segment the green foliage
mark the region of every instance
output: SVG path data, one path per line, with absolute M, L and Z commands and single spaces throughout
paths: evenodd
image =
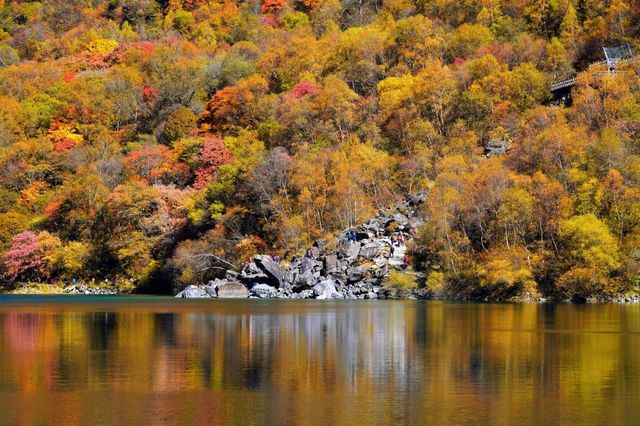
M 174 29 L 179 32 L 183 34 L 188 34 L 192 28 L 195 23 L 195 19 L 192 13 L 182 10 L 177 10 L 174 15 L 172 24 Z

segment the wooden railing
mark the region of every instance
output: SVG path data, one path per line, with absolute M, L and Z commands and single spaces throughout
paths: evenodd
M 550 91 L 552 92 L 564 89 L 575 85 L 577 81 L 577 75 L 574 75 L 573 77 L 563 80 L 554 83 L 550 85 Z M 634 62 L 640 59 L 640 55 L 637 55 L 630 58 L 620 59 L 616 64 L 617 67 L 620 64 L 629 63 Z M 591 68 L 598 65 L 606 65 L 608 61 L 604 60 L 590 63 L 587 69 Z
M 550 86 L 550 90 L 553 92 L 561 89 L 575 85 L 576 81 L 577 81 L 577 77 L 574 77 L 554 83 Z

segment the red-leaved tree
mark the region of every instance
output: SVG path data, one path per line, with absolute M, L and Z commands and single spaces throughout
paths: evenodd
M 30 278 L 36 275 L 46 275 L 46 263 L 42 252 L 39 245 L 37 235 L 33 232 L 29 231 L 25 231 L 14 236 L 12 240 L 12 245 L 8 251 L 4 254 L 3 259 L 9 279 L 14 280 L 20 278 Z
M 186 181 L 188 173 L 187 166 L 179 162 L 174 158 L 174 154 L 164 145 L 148 146 L 140 148 L 128 154 L 124 159 L 124 164 L 125 170 L 129 176 L 137 176 L 142 177 L 148 184 L 169 183 L 181 184 Z
M 196 189 L 201 189 L 207 186 L 208 183 L 216 179 L 219 166 L 229 163 L 232 159 L 232 154 L 225 146 L 223 141 L 218 135 L 211 135 L 206 137 L 200 151 L 199 162 L 199 166 L 195 173 L 196 178 L 193 187 Z
M 289 93 L 296 98 L 300 99 L 306 96 L 316 96 L 320 91 L 320 87 L 316 84 L 309 82 L 303 81 L 298 84 L 291 89 Z

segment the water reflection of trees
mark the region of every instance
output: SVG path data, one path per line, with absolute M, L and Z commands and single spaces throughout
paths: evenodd
M 39 401 L 43 407 L 55 403 L 58 394 L 76 395 L 75 405 L 95 397 L 95 410 L 119 409 L 121 420 L 139 421 L 148 409 L 169 416 L 191 416 L 196 422 L 237 421 L 251 415 L 258 419 L 284 415 L 313 422 L 314 416 L 327 416 L 331 419 L 367 419 L 373 422 L 418 422 L 434 413 L 458 418 L 489 419 L 497 413 L 513 418 L 545 420 L 571 415 L 606 420 L 602 413 L 620 406 L 620 416 L 640 413 L 629 397 L 639 392 L 640 310 L 633 306 L 487 305 L 401 302 L 361 304 L 270 304 L 256 309 L 249 304 L 235 305 L 229 312 L 221 305 L 192 312 L 164 313 L 126 311 L 29 313 L 9 310 L 0 312 L 0 391 L 14 395 L 0 403 L 0 409 L 11 401 L 18 405 Z

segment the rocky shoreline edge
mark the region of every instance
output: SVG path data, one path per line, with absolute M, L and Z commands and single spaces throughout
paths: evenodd
M 418 213 L 420 205 L 427 200 L 428 192 L 423 191 L 411 195 L 397 205 L 379 211 L 377 215 L 363 224 L 347 229 L 329 242 L 316 242 L 300 257 L 294 258 L 289 262 L 282 262 L 267 255 L 256 255 L 238 271 L 227 270 L 224 278 L 215 279 L 202 286 L 190 285 L 175 296 L 182 298 L 250 298 L 325 299 L 425 299 L 434 297 L 428 288 L 419 288 L 414 284 L 422 277 L 410 269 L 407 254 L 407 247 L 421 223 Z
M 128 294 L 116 288 L 100 287 L 83 283 L 76 283 L 63 286 L 57 284 L 27 283 L 8 289 L 4 288 L 4 291 L 0 291 L 0 295 L 86 295 L 119 295 Z
M 401 299 L 471 301 L 476 302 L 504 302 L 543 303 L 547 302 L 640 303 L 640 297 L 621 295 L 607 295 L 585 300 L 550 300 L 532 293 L 506 294 L 498 297 L 489 293 L 477 293 L 462 295 L 445 295 L 436 293 L 424 285 L 424 276 L 419 272 L 413 271 L 407 260 L 407 251 L 419 226 L 423 223 L 418 213 L 420 205 L 427 201 L 428 191 L 422 191 L 409 196 L 403 201 L 391 207 L 379 211 L 377 215 L 361 225 L 347 229 L 330 241 L 314 243 L 302 257 L 294 258 L 289 262 L 282 262 L 267 255 L 256 255 L 238 271 L 227 270 L 224 278 L 219 278 L 202 285 L 189 285 L 177 294 L 176 298 L 232 298 L 346 300 L 396 300 Z
M 579 302 L 570 299 L 562 300 L 556 300 L 528 295 L 506 299 L 494 299 L 483 297 L 464 296 L 450 297 L 439 296 L 425 288 L 419 288 L 408 290 L 399 290 L 380 287 L 374 287 L 372 293 L 368 293 L 358 297 L 343 297 L 343 295 L 333 293 L 328 297 L 323 291 L 326 287 L 315 288 L 311 291 L 297 294 L 289 295 L 270 286 L 259 284 L 248 290 L 245 286 L 239 287 L 238 283 L 228 283 L 223 280 L 215 280 L 205 285 L 190 285 L 175 296 L 176 298 L 195 299 L 288 299 L 325 300 L 329 299 L 336 300 L 342 299 L 347 300 L 434 300 L 454 302 L 491 303 L 533 303 L 540 304 L 553 303 L 628 304 L 640 303 L 640 297 L 636 296 L 613 295 L 609 296 L 589 298 Z

